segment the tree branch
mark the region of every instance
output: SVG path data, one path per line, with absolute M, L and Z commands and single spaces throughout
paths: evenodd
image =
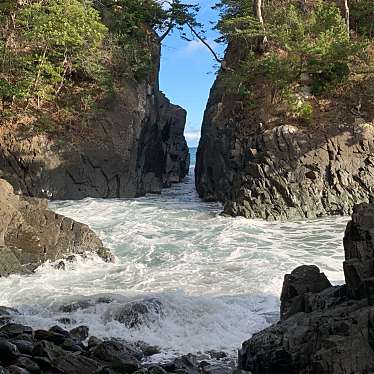
M 218 63 L 222 64 L 223 60 L 217 54 L 205 39 L 199 35 L 189 23 L 186 23 L 187 26 L 196 37 L 205 45 L 212 54 L 214 58 Z

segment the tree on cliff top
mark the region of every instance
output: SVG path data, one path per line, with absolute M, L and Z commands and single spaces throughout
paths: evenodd
M 258 0 L 223 0 L 217 5 L 221 12 L 221 18 L 217 26 L 223 35 L 221 40 L 238 45 L 245 45 L 242 55 L 234 68 L 235 74 L 231 74 L 227 81 L 235 79 L 234 87 L 240 87 L 245 94 L 249 93 L 251 82 L 257 79 L 265 79 L 272 92 L 272 103 L 281 100 L 285 100 L 297 115 L 310 116 L 312 109 L 312 104 L 300 92 L 303 86 L 307 85 L 313 95 L 320 95 L 334 89 L 348 80 L 358 65 L 366 62 L 368 41 L 365 36 L 355 35 L 351 38 L 347 30 L 346 12 L 337 7 L 333 2 L 320 0 L 313 2 L 303 2 L 288 0 L 269 0 L 264 3 L 262 10 L 263 18 L 258 17 Z M 258 40 L 267 40 L 265 48 L 259 48 Z
M 101 9 L 105 8 L 109 9 L 111 14 L 108 24 L 113 33 L 117 34 L 123 44 L 129 43 L 135 38 L 139 40 L 143 40 L 147 33 L 147 29 L 151 28 L 160 43 L 172 32 L 178 30 L 182 38 L 186 40 L 191 40 L 191 38 L 196 38 L 202 42 L 209 50 L 217 61 L 221 62 L 220 58 L 206 40 L 202 24 L 197 21 L 196 17 L 200 7 L 196 4 L 185 3 L 179 0 L 143 0 L 139 2 L 138 0 L 107 0 L 101 3 Z M 186 32 L 186 27 L 190 35 Z

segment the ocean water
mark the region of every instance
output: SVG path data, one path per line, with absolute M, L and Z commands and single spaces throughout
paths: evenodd
M 163 352 L 160 358 L 187 353 L 203 352 L 212 349 L 226 351 L 234 355 L 241 342 L 278 319 L 279 300 L 284 274 L 302 264 L 317 264 L 335 284 L 343 281 L 342 263 L 343 259 L 342 237 L 348 218 L 338 217 L 281 223 L 222 217 L 220 204 L 202 202 L 194 191 L 193 166 L 190 175 L 183 183 L 166 190 L 160 195 L 151 195 L 138 199 L 87 199 L 80 201 L 53 202 L 49 205 L 57 212 L 88 224 L 97 233 L 116 256 L 115 264 L 106 264 L 94 256 L 68 265 L 66 271 L 55 270 L 51 264 L 46 264 L 28 277 L 14 276 L 0 280 L 0 304 L 18 308 L 22 313 L 16 320 L 42 329 L 59 323 L 60 318 L 68 317 L 74 320 L 70 327 L 82 324 L 89 325 L 91 334 L 101 337 L 116 337 L 134 341 L 140 340 L 160 346 Z M 129 301 L 145 299 L 157 300 L 162 306 L 162 314 L 154 311 L 147 323 L 139 328 L 128 328 L 113 318 Z M 68 313 L 61 311 L 62 305 L 81 300 L 89 301 L 89 307 Z M 100 302 L 104 295 L 107 302 Z

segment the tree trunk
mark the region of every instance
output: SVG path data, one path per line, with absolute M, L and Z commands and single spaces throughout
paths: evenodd
M 347 33 L 349 39 L 350 37 L 350 15 L 349 0 L 344 0 L 344 10 L 345 14 L 344 15 L 347 29 Z
M 258 49 L 261 51 L 263 51 L 264 47 L 267 42 L 267 38 L 265 32 L 266 32 L 265 25 L 262 13 L 262 0 L 255 0 L 254 3 L 254 12 L 259 22 L 264 33 L 264 36 L 258 39 Z

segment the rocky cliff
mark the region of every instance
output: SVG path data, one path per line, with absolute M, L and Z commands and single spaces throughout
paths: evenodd
M 162 188 L 181 181 L 189 171 L 189 154 L 187 144 L 183 135 L 186 118 L 185 110 L 170 103 L 159 89 L 158 80 L 160 57 L 160 46 L 155 42 L 153 56 L 153 66 L 147 77 L 140 82 L 132 79 L 123 79 L 120 88 L 109 102 L 84 123 L 75 126 L 65 123 L 59 132 L 41 132 L 29 123 L 19 123 L 15 126 L 1 128 L 0 133 L 0 176 L 10 182 L 18 192 L 31 196 L 53 199 L 79 199 L 87 197 L 110 198 L 143 196 L 147 192 L 159 193 Z
M 48 210 L 47 200 L 15 195 L 11 184 L 0 178 L 0 277 L 16 273 L 28 273 L 46 261 L 54 261 L 74 255 L 84 255 L 88 253 L 95 253 L 106 261 L 112 261 L 113 257 L 108 249 L 104 248 L 101 241 L 87 226 Z
M 248 89 L 251 93 L 250 100 L 233 89 L 227 74 L 238 69 L 244 49 L 231 44 L 226 53 L 225 64 L 226 68 L 221 70 L 211 91 L 203 122 L 202 135 L 197 154 L 196 175 L 196 185 L 199 195 L 206 200 L 220 201 L 225 204 L 225 213 L 235 216 L 239 215 L 251 218 L 284 219 L 342 214 L 350 214 L 354 204 L 369 201 L 373 195 L 374 169 L 374 144 L 373 105 L 370 94 L 372 77 L 361 78 L 349 84 L 349 89 L 344 89 L 333 95 L 311 100 L 314 112 L 313 117 L 308 121 L 299 120 L 287 114 L 284 107 L 273 103 L 274 99 L 269 85 L 262 79 L 252 82 Z M 309 87 L 305 86 L 301 90 L 308 91 Z
M 374 372 L 374 306 L 373 302 L 374 250 L 374 204 L 362 204 L 355 207 L 352 220 L 347 227 L 344 240 L 345 255 L 344 270 L 346 285 L 332 287 L 324 274 L 315 266 L 303 266 L 294 270 L 291 274 L 285 276 L 281 299 L 281 321 L 256 335 L 244 343 L 239 353 L 239 367 L 255 374 L 342 374 L 352 373 L 361 374 Z

